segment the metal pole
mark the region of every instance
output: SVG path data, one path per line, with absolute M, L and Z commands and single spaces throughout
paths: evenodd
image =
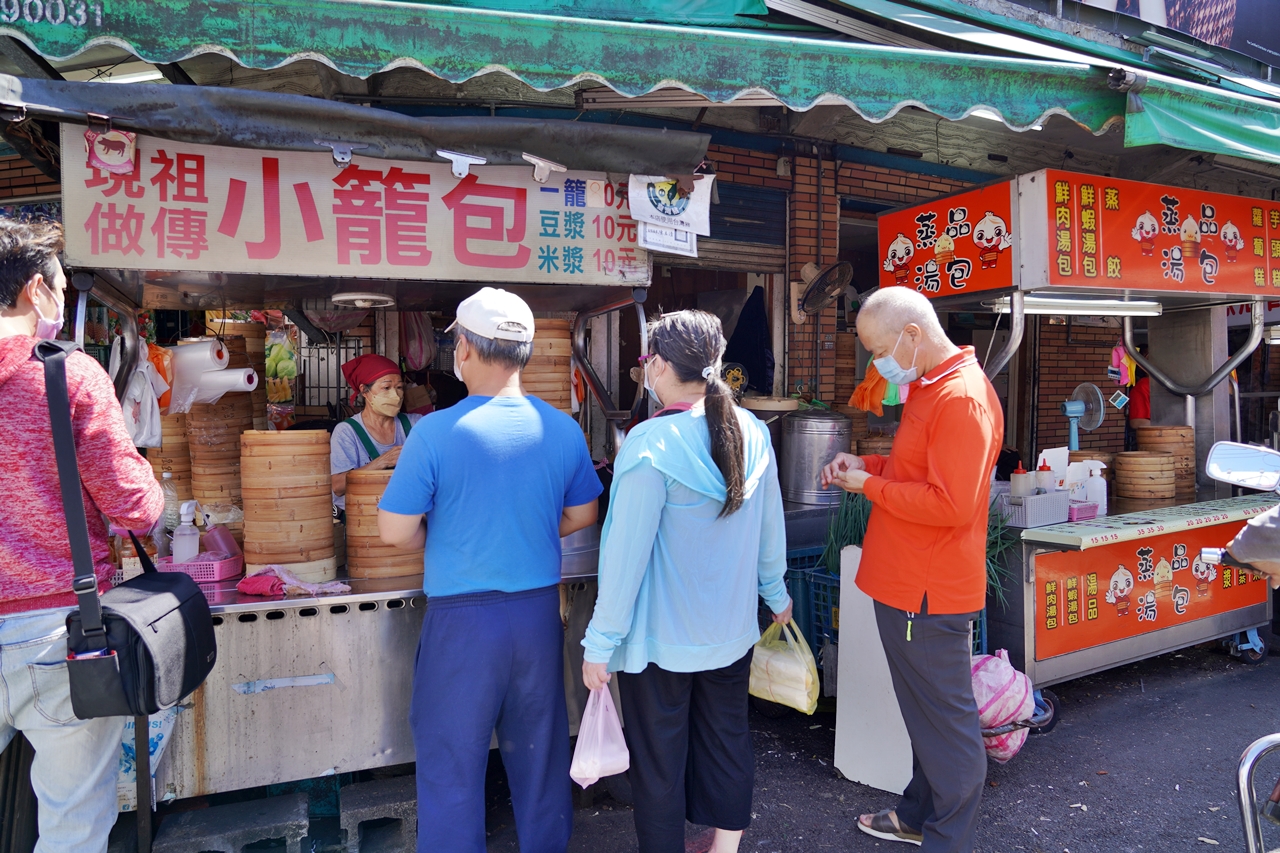
M 1001 350 L 984 368 L 987 377 L 991 380 L 1008 364 L 1018 349 L 1022 341 L 1025 329 L 1025 294 L 1019 290 L 1015 290 L 1010 296 L 1010 336 L 1008 341 Z
M 1186 425 L 1194 429 L 1196 425 L 1196 397 L 1189 394 L 1184 397 L 1184 417 Z
M 1231 372 L 1248 358 L 1261 342 L 1263 337 L 1263 321 L 1265 313 L 1265 299 L 1255 298 L 1251 313 L 1251 328 L 1249 338 L 1243 346 L 1201 384 L 1195 386 L 1183 385 L 1173 380 L 1145 356 L 1138 352 L 1134 341 L 1132 317 L 1123 317 L 1123 342 L 1126 350 L 1136 363 L 1174 395 L 1197 397 L 1211 390 L 1228 377 Z M 1190 418 L 1189 425 L 1194 426 L 1194 418 Z
M 1237 773 L 1238 794 L 1246 842 L 1247 853 L 1266 853 L 1262 835 L 1262 830 L 1253 782 L 1257 764 L 1266 756 L 1280 748 L 1280 734 L 1273 734 L 1254 741 L 1246 750 L 1241 757 Z

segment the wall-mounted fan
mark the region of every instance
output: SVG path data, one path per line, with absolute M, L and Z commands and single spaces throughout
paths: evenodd
M 804 324 L 808 317 L 819 313 L 835 301 L 851 283 L 853 275 L 852 265 L 846 261 L 822 268 L 815 263 L 808 263 L 801 270 L 802 282 L 791 282 L 791 311 L 793 323 Z

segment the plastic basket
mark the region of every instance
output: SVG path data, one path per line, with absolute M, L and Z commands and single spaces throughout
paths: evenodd
M 973 622 L 972 641 L 972 655 L 981 655 L 988 654 L 987 623 L 987 613 L 984 608 Z
M 204 583 L 238 578 L 243 574 L 244 568 L 243 555 L 237 555 L 225 560 L 193 560 L 180 564 L 174 564 L 171 557 L 161 557 L 156 562 L 156 569 L 161 572 L 183 572 L 189 574 L 197 583 Z
M 1033 495 L 1020 498 L 1021 504 L 1013 503 L 1014 498 L 1008 495 L 999 495 L 998 506 L 1007 519 L 1008 527 L 1032 528 L 1061 523 L 1068 521 L 1070 505 L 1070 492 L 1063 490 L 1041 495 Z
M 840 592 L 840 577 L 828 573 L 825 568 L 814 568 L 810 573 L 811 618 L 813 627 L 814 641 L 811 642 L 815 655 L 827 639 L 832 643 L 838 643 Z

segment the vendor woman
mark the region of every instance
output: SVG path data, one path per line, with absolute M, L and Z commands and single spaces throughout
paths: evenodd
M 331 465 L 333 498 L 336 516 L 344 513 L 347 473 L 352 470 L 384 470 L 394 468 L 412 425 L 421 419 L 422 415 L 401 413 L 404 394 L 404 383 L 399 367 L 391 359 L 369 353 L 342 364 L 342 372 L 352 389 L 351 401 L 359 413 L 335 426 L 331 438 Z

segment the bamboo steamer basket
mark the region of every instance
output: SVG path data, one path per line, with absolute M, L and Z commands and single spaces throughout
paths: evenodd
M 893 436 L 873 436 L 857 440 L 857 451 L 858 455 L 870 456 L 871 455 L 889 455 L 892 448 Z
M 256 387 L 248 393 L 252 406 L 252 422 L 250 426 L 255 429 L 265 429 L 267 422 L 267 400 L 265 376 L 265 326 L 251 323 L 215 323 L 214 328 L 207 331 L 206 336 L 214 336 L 223 325 L 229 330 L 221 338 L 229 353 L 228 369 L 251 368 L 258 374 L 259 381 Z M 231 333 L 233 326 L 236 331 Z
M 380 578 L 384 577 L 421 576 L 424 570 L 424 549 L 400 549 L 383 544 L 377 530 L 378 503 L 393 472 L 389 470 L 369 471 L 348 471 L 346 498 L 346 547 L 348 574 L 354 578 Z
M 555 318 L 535 318 L 535 333 L 533 354 L 521 375 L 522 386 L 526 394 L 538 397 L 554 407 L 567 413 L 572 413 L 572 386 L 570 368 L 572 350 L 571 341 L 572 320 Z
M 325 431 L 271 431 L 247 430 L 241 437 L 240 472 L 245 513 L 243 550 L 250 568 L 276 564 L 284 566 L 301 579 L 310 582 L 322 582 L 336 578 L 337 562 L 334 543 L 329 455 L 329 434 Z
M 1172 453 L 1174 458 L 1175 478 L 1179 497 L 1194 499 L 1196 491 L 1196 465 L 1195 432 L 1193 427 L 1185 426 L 1176 426 L 1164 427 L 1151 426 L 1135 428 L 1139 450 Z
M 191 463 L 185 414 L 163 416 L 161 420 L 161 446 L 157 448 L 148 448 L 147 457 L 158 480 L 163 472 L 170 472 L 174 481 L 186 481 L 187 500 L 189 500 Z
M 1153 510 L 1176 506 L 1180 503 L 1175 499 L 1137 499 L 1118 497 L 1108 507 L 1109 515 L 1117 515 L 1147 512 Z
M 836 404 L 832 408 L 837 412 L 851 419 L 852 431 L 851 439 L 855 442 L 860 439 L 870 437 L 868 413 L 850 405 L 844 404 Z
M 1163 500 L 1176 498 L 1176 485 L 1173 454 L 1165 452 L 1138 451 L 1117 453 L 1114 458 L 1114 479 L 1115 493 L 1118 498 L 1149 500 L 1158 499 Z

